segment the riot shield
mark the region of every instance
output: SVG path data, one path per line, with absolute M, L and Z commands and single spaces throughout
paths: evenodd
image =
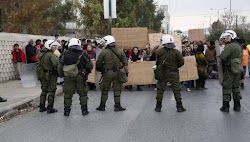
M 32 63 L 30 64 L 23 64 L 20 68 L 20 74 L 22 85 L 24 88 L 35 87 L 38 83 L 36 72 L 36 69 L 37 63 Z
M 218 73 L 220 84 L 222 84 L 223 80 L 223 76 L 222 63 L 220 59 L 221 50 L 222 50 L 219 44 L 219 41 L 218 40 L 216 41 L 215 42 L 216 55 L 217 61 Z

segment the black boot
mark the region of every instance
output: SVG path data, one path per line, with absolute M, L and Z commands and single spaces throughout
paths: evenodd
M 244 89 L 244 83 L 241 83 L 241 89 Z
M 54 110 L 53 105 L 48 105 L 47 110 L 47 114 L 55 113 L 59 111 L 55 109 Z
M 121 106 L 120 103 L 116 103 L 114 107 L 115 108 L 114 111 L 125 111 L 126 109 Z
M 89 112 L 87 106 L 88 105 L 85 105 L 81 106 L 82 111 L 82 115 L 84 115 L 84 116 L 89 114 Z
M 183 112 L 187 110 L 183 107 L 181 100 L 180 102 L 177 102 L 177 107 L 176 105 L 177 109 L 177 112 Z
M 8 100 L 6 99 L 2 99 L 4 98 L 0 97 L 0 102 L 6 102 Z
M 137 87 L 137 91 L 142 91 L 141 86 L 138 85 Z
M 219 109 L 223 112 L 229 112 L 229 106 L 230 108 L 229 103 L 229 101 L 223 101 L 223 106 Z
M 241 106 L 240 101 L 235 101 L 234 99 L 234 111 L 240 112 L 239 111 L 241 110 Z
M 71 108 L 69 107 L 65 107 L 64 110 L 64 116 L 69 116 L 70 114 Z
M 155 111 L 157 112 L 161 112 L 162 104 L 162 102 L 158 102 L 158 100 L 156 106 Z
M 46 109 L 45 105 L 41 104 L 39 105 L 39 109 L 40 107 L 39 112 L 43 112 L 47 111 L 47 107 Z
M 99 107 L 97 108 L 96 109 L 96 110 L 101 111 L 105 111 L 105 104 L 101 102 Z

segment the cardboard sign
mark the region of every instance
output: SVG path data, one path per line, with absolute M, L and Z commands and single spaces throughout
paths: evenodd
M 112 28 L 112 34 L 115 38 L 116 39 L 117 47 L 123 49 L 131 49 L 136 46 L 140 48 L 140 49 L 144 49 L 146 46 L 148 42 L 148 35 L 147 28 Z
M 126 85 L 143 85 L 156 84 L 156 80 L 154 78 L 154 70 L 151 68 L 155 65 L 155 61 L 147 61 L 143 62 L 143 61 L 141 62 L 129 62 L 128 66 L 129 70 L 128 83 L 127 81 Z
M 205 34 L 204 29 L 190 29 L 192 30 L 188 30 L 188 39 L 191 41 L 203 41 L 205 38 Z
M 174 42 L 176 46 L 177 47 L 175 48 L 181 52 L 182 52 L 182 45 L 181 36 L 179 35 L 172 35 L 174 39 Z
M 91 83 L 95 83 L 96 81 L 96 61 L 94 60 L 92 60 L 93 65 L 93 69 L 92 72 L 88 75 L 88 79 L 87 82 Z
M 151 33 L 150 35 L 149 33 L 149 38 L 150 48 L 152 49 L 156 46 L 160 45 L 160 41 L 162 37 L 164 34 L 160 33 Z M 176 46 L 176 49 L 180 51 L 181 53 L 182 51 L 182 43 L 180 35 L 172 35 L 174 39 L 174 42 Z M 159 47 L 162 48 L 162 46 Z
M 187 56 L 189 57 L 184 57 L 184 65 L 179 69 L 180 81 L 180 82 L 193 80 L 197 80 L 199 78 L 198 75 L 197 65 L 195 56 Z
M 129 62 L 128 66 L 129 70 L 128 82 L 123 85 L 143 85 L 156 84 L 157 82 L 154 78 L 154 70 L 151 68 L 155 65 L 155 61 L 144 61 L 140 62 Z M 184 57 L 185 62 L 184 66 L 179 69 L 180 81 L 180 82 L 192 80 L 197 80 L 198 78 L 198 71 L 197 69 L 195 56 L 190 56 L 188 57 Z M 94 68 L 92 72 L 89 76 L 89 78 L 88 82 L 95 83 L 96 81 L 97 75 L 95 70 Z M 94 62 L 93 62 L 94 64 L 96 63 Z
M 160 41 L 161 39 L 164 34 L 160 33 L 151 33 L 150 35 L 149 33 L 149 38 L 150 48 L 152 49 L 157 46 L 160 45 Z

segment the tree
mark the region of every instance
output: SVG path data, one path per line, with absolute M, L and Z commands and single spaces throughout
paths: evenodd
M 103 5 L 103 0 L 85 0 L 84 6 L 82 7 L 81 12 L 81 16 L 82 20 L 80 21 L 85 27 L 85 31 L 88 35 L 92 36 L 94 34 L 98 34 L 103 35 L 107 34 L 108 30 L 108 24 L 107 20 L 104 20 L 103 12 L 104 14 Z
M 42 2 L 38 0 L 1 0 L 0 8 L 2 12 L 1 18 L 2 20 L 1 29 L 6 32 L 28 33 L 31 34 L 40 34 L 51 35 L 56 33 L 63 34 L 65 29 L 65 24 L 66 22 L 76 18 L 76 14 L 74 12 L 74 6 L 73 2 L 63 3 L 59 0 L 43 0 Z
M 222 16 L 222 21 L 218 21 L 213 23 L 211 27 L 209 29 L 210 34 L 208 38 L 210 40 L 215 40 L 219 39 L 219 38 L 224 31 L 230 29 L 230 30 L 234 30 L 241 39 L 245 39 L 246 43 L 250 43 L 250 30 L 249 32 L 248 27 L 246 24 L 246 17 L 244 16 L 239 15 L 234 12 L 233 12 L 230 14 L 229 12 L 225 12 Z
M 209 29 L 210 36 L 209 34 L 208 38 L 209 40 L 214 41 L 218 39 L 219 39 L 219 38 L 224 31 L 226 30 L 226 26 L 220 21 L 217 21 L 213 23 Z
M 156 6 L 153 0 L 118 0 L 117 3 L 117 18 L 113 20 L 112 25 L 113 23 L 113 27 L 124 27 L 122 28 L 131 27 L 147 27 L 154 30 L 159 32 L 161 29 L 161 22 L 164 18 L 164 14 L 162 10 L 156 11 Z M 81 24 L 82 24 L 87 27 L 86 28 L 86 32 L 87 32 L 91 35 L 95 34 L 99 34 L 104 35 L 108 33 L 108 20 L 104 19 L 103 12 L 103 0 L 85 0 L 84 5 L 82 8 L 81 13 L 81 19 L 82 17 Z

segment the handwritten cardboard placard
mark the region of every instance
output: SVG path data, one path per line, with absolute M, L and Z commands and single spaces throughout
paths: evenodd
M 180 81 L 180 82 L 192 80 L 197 80 L 199 78 L 198 75 L 198 71 L 197 69 L 195 56 L 187 56 L 189 57 L 184 57 L 184 62 L 185 62 L 183 66 L 179 69 Z
M 148 32 L 147 28 L 112 28 L 112 34 L 115 38 L 116 39 L 117 47 L 123 49 L 131 49 L 136 46 L 142 49 L 144 49 L 146 46 L 148 42 Z
M 126 85 L 143 85 L 156 84 L 156 80 L 154 78 L 154 70 L 151 68 L 155 65 L 155 61 L 146 61 L 144 62 L 129 62 L 128 66 L 129 70 L 128 83 L 127 81 Z
M 92 60 L 93 65 L 93 69 L 92 72 L 88 75 L 88 79 L 87 82 L 91 83 L 95 83 L 96 81 L 96 61 L 94 60 Z
M 149 33 L 149 38 L 150 48 L 152 49 L 157 46 L 160 45 L 160 41 L 161 39 L 164 34 L 160 33 L 151 33 L 150 35 Z

